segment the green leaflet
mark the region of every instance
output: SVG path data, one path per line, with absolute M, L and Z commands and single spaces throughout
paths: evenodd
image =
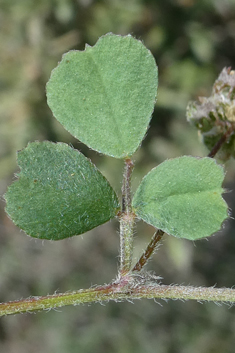
M 19 174 L 19 179 L 10 186 L 5 196 L 7 204 L 6 210 L 9 215 L 17 226 L 18 226 L 31 236 L 39 238 L 57 240 L 81 234 L 105 222 L 114 217 L 119 206 L 117 196 L 106 179 L 87 158 L 78 151 L 63 143 L 39 142 L 32 142 L 24 149 L 18 153 L 18 163 L 21 170 Z
M 182 238 L 193 240 L 209 236 L 220 229 L 222 222 L 228 217 L 227 206 L 221 195 L 223 191 L 221 185 L 224 178 L 223 168 L 216 164 L 215 160 L 208 158 L 198 158 L 187 156 L 183 157 L 167 160 L 149 172 L 143 179 L 133 198 L 133 207 L 137 217 L 171 235 Z
M 139 41 L 130 36 L 118 36 L 110 33 L 101 37 L 93 47 L 87 45 L 84 51 L 71 51 L 64 55 L 61 62 L 52 72 L 51 77 L 47 85 L 47 94 L 48 104 L 57 120 L 74 136 L 94 150 L 118 158 L 124 158 L 133 154 L 139 146 L 146 133 L 156 99 L 158 80 L 158 71 L 154 58 L 149 50 Z

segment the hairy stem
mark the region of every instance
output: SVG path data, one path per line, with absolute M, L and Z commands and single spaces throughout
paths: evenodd
M 122 210 L 120 218 L 120 274 L 124 275 L 130 271 L 132 263 L 133 245 L 133 231 L 135 215 L 132 212 L 132 207 L 131 202 L 132 204 L 131 191 L 131 175 L 134 167 L 133 162 L 129 159 L 125 159 L 125 166 L 123 178 L 122 193 Z
M 121 275 L 125 275 L 127 273 L 131 270 L 132 263 L 133 245 L 133 231 L 135 215 L 131 213 L 129 214 L 124 213 L 121 217 L 120 220 L 120 269 L 120 273 Z
M 134 267 L 132 271 L 141 271 L 143 267 L 147 264 L 148 261 L 154 253 L 159 242 L 162 238 L 164 233 L 164 231 L 160 230 L 160 229 L 156 231 L 153 236 L 145 251 L 140 258 Z
M 125 159 L 125 165 L 123 178 L 122 193 L 122 213 L 127 213 L 127 214 L 132 212 L 132 207 L 131 202 L 132 204 L 131 189 L 131 177 L 134 166 L 133 161 L 132 163 L 131 159 Z
M 222 136 L 217 142 L 214 146 L 210 152 L 207 156 L 207 157 L 214 158 L 215 156 L 223 145 L 228 140 L 232 133 L 234 133 L 234 128 L 232 125 Z
M 128 287 L 126 283 L 122 286 L 119 282 L 94 288 L 76 291 L 69 293 L 56 294 L 40 297 L 32 297 L 27 299 L 9 302 L 0 304 L 0 316 L 28 312 L 57 308 L 69 305 L 78 305 L 82 303 L 88 303 L 106 301 L 112 300 L 116 301 L 125 300 L 131 300 L 144 298 L 153 299 L 176 299 L 220 302 L 235 303 L 235 290 L 227 288 L 217 288 L 211 287 L 207 288 L 187 286 L 174 286 L 162 285 L 154 283 L 146 285 L 133 285 L 133 283 Z

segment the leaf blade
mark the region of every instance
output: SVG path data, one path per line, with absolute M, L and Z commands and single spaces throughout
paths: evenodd
M 61 62 L 53 71 L 47 86 L 47 94 L 48 104 L 57 120 L 74 136 L 94 150 L 118 158 L 124 158 L 133 154 L 140 144 L 147 130 L 156 99 L 158 80 L 158 73 L 155 61 L 149 50 L 139 41 L 130 36 L 118 36 L 110 33 L 100 38 L 94 47 L 86 46 L 85 51 L 71 51 L 64 55 Z
M 44 142 L 35 142 L 31 143 L 24 149 L 18 153 L 18 163 L 21 169 L 18 180 L 13 183 L 8 189 L 5 198 L 7 202 L 6 211 L 13 220 L 13 222 L 31 236 L 46 239 L 58 240 L 81 234 L 105 222 L 114 217 L 119 206 L 116 194 L 105 178 L 95 167 L 89 160 L 78 151 L 63 143 L 54 143 L 46 141 Z
M 224 178 L 224 173 L 222 167 L 217 165 L 215 161 L 209 158 L 203 158 L 199 159 L 194 157 L 185 156 L 165 161 L 146 175 L 142 181 L 133 198 L 133 207 L 137 216 L 141 219 L 157 228 L 161 229 L 167 233 L 176 237 L 194 240 L 209 236 L 219 230 L 223 221 L 228 217 L 227 206 L 221 195 L 223 191 L 221 185 Z

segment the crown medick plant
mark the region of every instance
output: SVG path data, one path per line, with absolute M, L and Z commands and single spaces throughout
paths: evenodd
M 75 291 L 31 298 L 0 304 L 0 315 L 5 315 L 100 301 L 134 299 L 139 298 L 188 299 L 229 302 L 235 302 L 235 291 L 231 289 L 205 288 L 161 284 L 158 277 L 146 272 L 145 266 L 157 247 L 164 234 L 194 241 L 209 236 L 218 231 L 228 215 L 228 206 L 222 197 L 223 189 L 224 169 L 211 156 L 202 158 L 186 156 L 167 160 L 151 170 L 142 180 L 133 196 L 131 188 L 131 177 L 134 166 L 132 156 L 139 147 L 147 131 L 157 97 L 158 71 L 154 57 L 141 41 L 137 40 L 130 35 L 121 36 L 110 33 L 101 37 L 93 47 L 87 45 L 84 51 L 71 51 L 63 55 L 62 60 L 53 71 L 46 88 L 48 104 L 57 120 L 76 138 L 92 149 L 102 154 L 123 160 L 124 166 L 123 182 L 121 191 L 119 196 L 93 163 L 80 152 L 65 143 L 33 142 L 19 152 L 17 158 L 20 171 L 17 179 L 8 189 L 5 196 L 6 202 L 6 211 L 16 225 L 32 237 L 50 240 L 59 240 L 83 234 L 117 216 L 120 224 L 120 263 L 117 277 L 109 284 Z M 228 70 L 222 72 L 222 77 L 214 89 L 215 98 L 191 104 L 188 109 L 188 118 L 204 135 L 204 142 L 214 149 L 214 156 L 223 144 L 216 148 L 222 133 L 229 135 L 229 142 L 233 137 L 233 109 L 230 100 L 234 98 L 234 86 L 232 73 Z M 156 228 L 152 238 L 137 263 L 133 263 L 133 229 L 138 218 Z M 206 136 L 215 133 L 209 142 Z M 220 130 L 222 120 L 225 130 Z M 227 96 L 225 101 L 220 95 Z

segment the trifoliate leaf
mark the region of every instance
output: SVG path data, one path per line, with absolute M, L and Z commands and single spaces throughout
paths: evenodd
M 221 195 L 223 191 L 221 185 L 224 178 L 223 168 L 210 158 L 198 158 L 187 156 L 183 157 L 167 160 L 149 172 L 143 179 L 133 198 L 133 207 L 137 217 L 171 235 L 182 238 L 193 240 L 209 236 L 220 229 L 222 223 L 227 217 L 227 206 Z
M 100 38 L 94 46 L 86 46 L 85 51 L 71 51 L 64 55 L 61 62 L 53 71 L 47 86 L 47 94 L 48 104 L 57 120 L 74 136 L 94 150 L 118 158 L 122 158 L 132 155 L 139 146 L 147 130 L 156 99 L 158 80 L 158 72 L 154 58 L 149 50 L 139 41 L 130 36 L 118 36 L 110 33 Z
M 18 176 L 20 178 L 10 186 L 5 196 L 7 204 L 6 210 L 13 222 L 31 236 L 39 238 L 57 240 L 81 234 L 99 225 L 104 223 L 115 216 L 118 208 L 118 201 L 115 193 L 106 179 L 86 157 L 78 151 L 63 143 L 39 142 L 32 142 L 24 149 L 18 153 L 18 163 L 21 170 Z

